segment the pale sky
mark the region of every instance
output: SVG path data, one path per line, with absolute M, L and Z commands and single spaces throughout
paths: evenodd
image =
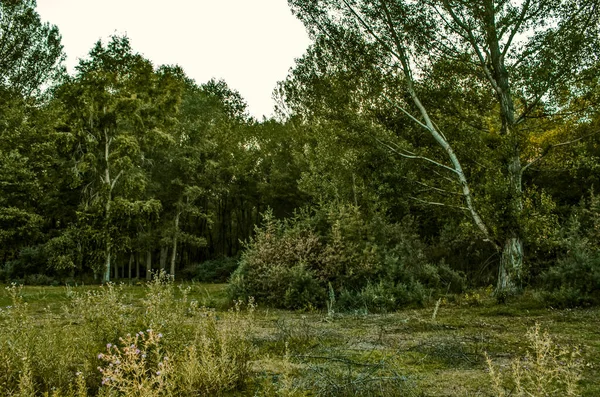
M 200 84 L 212 78 L 224 79 L 231 88 L 239 91 L 248 104 L 250 113 L 258 119 L 272 114 L 273 106 L 271 95 L 277 81 L 283 80 L 294 63 L 294 59 L 301 56 L 310 43 L 308 36 L 301 22 L 291 15 L 286 0 L 168 0 L 37 0 L 37 10 L 43 20 L 57 25 L 62 35 L 62 43 L 67 56 L 67 69 L 72 73 L 79 58 L 85 57 L 98 39 L 104 39 L 113 34 L 126 34 L 130 39 L 133 49 L 152 61 L 156 66 L 166 64 L 177 64 L 184 68 L 186 74 Z

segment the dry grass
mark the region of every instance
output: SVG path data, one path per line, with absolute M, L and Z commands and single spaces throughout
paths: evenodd
M 478 299 L 460 298 L 423 308 L 408 309 L 388 314 L 339 313 L 335 311 L 298 313 L 258 308 L 227 307 L 223 286 L 187 285 L 176 286 L 164 279 L 145 286 L 65 287 L 11 287 L 0 294 L 0 395 L 33 396 L 46 392 L 49 396 L 210 395 L 278 396 L 430 396 L 571 395 L 600 396 L 600 309 L 553 310 L 540 307 L 528 296 L 507 305 L 497 305 L 483 292 L 478 293 Z M 219 309 L 206 308 L 207 303 Z M 141 395 L 133 390 L 146 390 Z

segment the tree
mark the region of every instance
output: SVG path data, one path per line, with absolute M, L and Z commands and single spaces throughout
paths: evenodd
M 25 96 L 29 96 L 41 92 L 47 84 L 59 77 L 63 71 L 60 65 L 64 59 L 63 48 L 61 44 L 61 37 L 56 26 L 41 22 L 40 18 L 35 10 L 36 0 L 1 0 L 0 5 L 0 85 L 7 89 L 13 90 Z
M 558 118 L 560 107 L 555 99 L 560 90 L 574 83 L 582 71 L 589 67 L 597 53 L 600 5 L 596 0 L 551 0 L 518 2 L 486 0 L 471 1 L 429 0 L 422 2 L 379 0 L 288 0 L 292 9 L 314 36 L 324 35 L 337 44 L 339 56 L 349 61 L 357 55 L 356 48 L 371 48 L 371 61 L 388 83 L 382 86 L 378 97 L 427 133 L 441 150 L 443 157 L 434 157 L 389 145 L 390 149 L 402 157 L 434 164 L 458 183 L 466 211 L 484 239 L 501 252 L 498 276 L 497 293 L 504 293 L 516 288 L 523 271 L 523 174 L 539 156 L 525 157 L 533 152 L 529 147 L 530 125 L 534 116 L 549 119 Z M 496 216 L 497 224 L 490 225 L 490 219 L 485 220 L 460 153 L 456 151 L 452 137 L 444 129 L 444 115 L 436 111 L 435 102 L 427 99 L 425 88 L 436 67 L 444 62 L 453 64 L 455 68 L 438 77 L 450 79 L 457 75 L 456 70 L 468 71 L 469 80 L 462 78 L 455 80 L 460 84 L 480 85 L 491 93 L 497 107 L 487 133 L 494 136 L 497 155 L 496 168 L 501 170 L 495 183 L 501 186 L 505 196 L 496 202 L 496 211 L 501 211 L 502 217 Z M 468 159 L 468 152 L 461 155 Z
M 76 149 L 77 162 L 75 168 L 83 177 L 83 198 L 81 213 L 96 243 L 103 245 L 103 261 L 102 272 L 104 281 L 110 280 L 111 260 L 115 250 L 124 249 L 127 243 L 120 223 L 141 214 L 154 214 L 160 210 L 161 204 L 158 200 L 144 195 L 148 181 L 147 166 L 152 164 L 150 152 L 172 138 L 164 130 L 178 107 L 178 90 L 163 90 L 161 84 L 161 74 L 155 72 L 151 63 L 140 55 L 133 52 L 127 37 L 113 37 L 106 46 L 99 41 L 90 52 L 90 58 L 79 62 L 77 75 L 60 89 L 59 95 L 69 116 L 69 125 L 77 136 L 79 145 Z

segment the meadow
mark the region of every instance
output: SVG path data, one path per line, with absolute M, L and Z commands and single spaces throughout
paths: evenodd
M 326 311 L 292 312 L 259 307 L 252 302 L 230 301 L 224 284 L 173 283 L 164 275 L 149 283 L 54 287 L 4 286 L 0 293 L 0 396 L 15 396 L 248 396 L 596 396 L 600 395 L 600 308 L 560 309 L 543 307 L 530 292 L 516 301 L 498 305 L 486 290 L 448 296 L 425 305 L 388 313 L 369 313 L 365 310 L 339 313 L 331 296 Z

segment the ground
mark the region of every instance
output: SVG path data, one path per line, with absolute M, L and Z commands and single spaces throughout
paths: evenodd
M 528 350 L 532 361 L 543 347 L 547 348 L 545 355 L 556 354 L 554 365 L 549 360 L 545 365 L 558 367 L 546 369 L 548 375 L 563 373 L 569 368 L 580 374 L 579 388 L 576 395 L 600 396 L 600 308 L 556 309 L 544 307 L 528 294 L 500 306 L 482 290 L 474 300 L 474 294 L 452 297 L 419 307 L 407 308 L 391 313 L 367 313 L 363 310 L 350 313 L 336 313 L 333 306 L 330 311 L 287 312 L 257 306 L 243 335 L 251 342 L 250 375 L 244 386 L 228 393 L 236 395 L 342 395 L 489 396 L 501 394 L 494 388 L 486 355 L 501 378 L 503 389 L 508 395 L 515 387 L 513 366 L 519 359 L 525 375 L 542 376 L 525 361 Z M 65 311 L 74 296 L 86 291 L 102 290 L 96 286 L 72 287 L 25 287 L 19 291 L 22 301 L 27 303 L 27 315 L 42 323 L 49 333 L 53 327 L 77 327 L 81 322 L 70 320 Z M 229 304 L 225 296 L 225 285 L 188 284 L 188 299 L 202 305 L 217 307 L 217 317 L 226 315 Z M 119 299 L 124 302 L 124 313 L 145 299 L 147 288 L 143 284 L 119 287 Z M 0 309 L 6 314 L 11 308 L 10 291 L 3 288 L 0 297 Z M 550 346 L 531 348 L 531 335 L 537 326 L 539 342 L 549 341 Z M 1 340 L 10 341 L 11 335 L 3 334 Z M 568 361 L 571 357 L 576 361 L 570 368 Z M 182 290 L 176 288 L 175 296 L 180 296 Z M 545 331 L 549 337 L 548 341 L 542 338 Z M 563 395 L 557 391 L 553 395 Z

